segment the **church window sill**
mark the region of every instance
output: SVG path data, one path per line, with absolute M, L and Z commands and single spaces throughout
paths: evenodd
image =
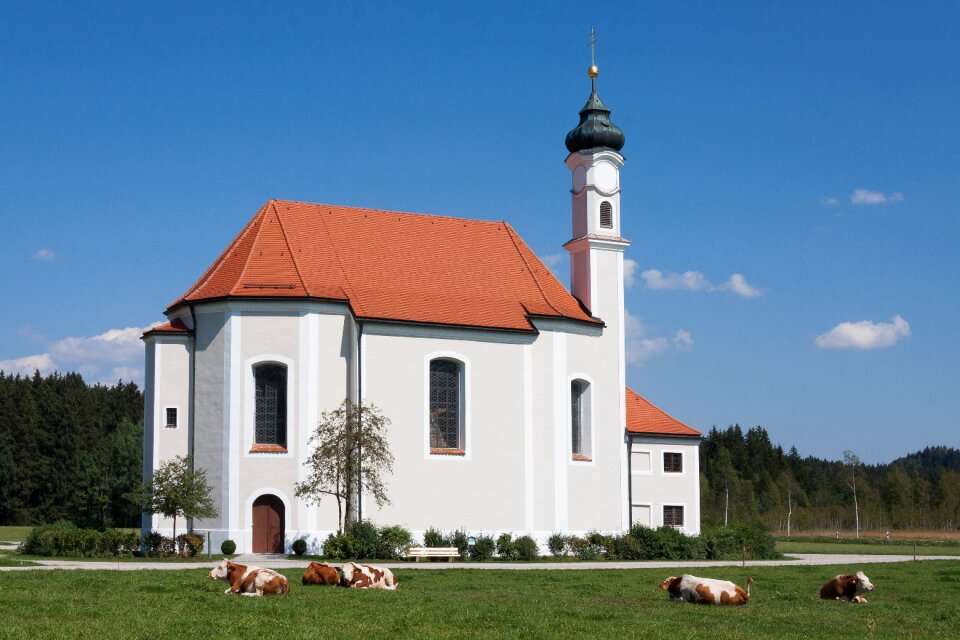
M 465 456 L 465 451 L 461 449 L 443 448 L 431 448 L 430 451 L 431 455 Z
M 572 459 L 573 461 L 582 462 L 592 462 L 592 457 L 582 454 L 573 454 Z
M 288 449 L 284 445 L 262 444 L 254 444 L 251 448 L 250 453 L 287 453 Z

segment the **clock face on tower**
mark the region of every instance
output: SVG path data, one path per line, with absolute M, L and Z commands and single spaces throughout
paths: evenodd
M 608 194 L 613 193 L 617 188 L 617 170 L 610 164 L 605 162 L 601 162 L 594 167 L 593 172 L 595 185 L 599 191 Z

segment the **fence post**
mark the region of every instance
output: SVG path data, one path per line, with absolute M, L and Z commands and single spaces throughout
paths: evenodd
M 207 545 L 208 561 L 211 557 L 211 534 L 209 530 L 207 532 Z

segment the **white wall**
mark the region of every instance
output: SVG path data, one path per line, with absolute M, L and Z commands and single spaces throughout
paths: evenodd
M 663 505 L 684 505 L 684 525 L 681 529 L 688 534 L 700 534 L 699 483 L 699 439 L 649 436 L 633 436 L 630 449 L 631 465 L 631 492 L 630 501 L 633 506 L 634 524 L 649 508 L 650 522 L 638 522 L 655 528 L 663 525 Z M 663 472 L 663 452 L 680 452 L 683 456 L 683 471 L 679 473 Z M 640 463 L 645 460 L 649 460 L 649 466 Z

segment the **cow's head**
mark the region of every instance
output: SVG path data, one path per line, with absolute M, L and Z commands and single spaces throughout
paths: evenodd
M 208 574 L 211 579 L 227 580 L 230 570 L 231 563 L 226 560 L 223 560 L 214 567 Z
M 868 578 L 862 571 L 858 571 L 854 576 L 854 582 L 858 584 L 859 590 L 866 591 L 871 591 L 875 589 L 875 587 Z
M 667 590 L 671 592 L 671 594 L 677 594 L 679 591 L 679 584 L 682 578 L 675 576 L 671 576 L 662 581 L 659 585 L 659 588 L 663 590 Z

